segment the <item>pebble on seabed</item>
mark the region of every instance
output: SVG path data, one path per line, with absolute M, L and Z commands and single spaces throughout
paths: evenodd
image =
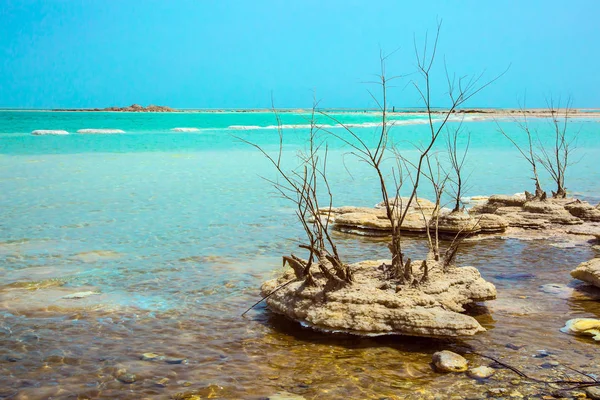
M 470 377 L 477 379 L 485 379 L 490 377 L 495 373 L 494 369 L 487 366 L 481 366 L 474 368 L 470 369 L 467 373 Z
M 122 382 L 127 384 L 134 383 L 136 380 L 136 375 L 131 373 L 123 373 L 118 375 L 117 379 Z
M 589 397 L 590 399 L 599 400 L 600 400 L 600 387 L 596 386 L 591 386 L 584 389 L 584 390 L 588 398 Z
M 166 357 L 153 353 L 145 353 L 140 356 L 141 360 L 146 361 L 162 360 Z
M 305 400 L 305 398 L 299 395 L 283 391 L 282 391 L 269 396 L 267 399 L 270 400 Z

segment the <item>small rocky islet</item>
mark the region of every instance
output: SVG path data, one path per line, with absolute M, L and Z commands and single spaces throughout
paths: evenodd
M 432 258 L 431 253 L 427 260 L 407 261 L 411 272 L 411 283 L 390 279 L 390 260 L 365 261 L 346 266 L 352 273 L 352 282 L 346 285 L 336 283 L 327 276 L 327 267 L 307 276 L 300 266 L 310 265 L 309 261 L 284 257 L 293 268 L 278 277 L 263 284 L 261 291 L 269 309 L 315 329 L 332 332 L 344 332 L 367 336 L 387 334 L 399 334 L 413 336 L 446 337 L 472 335 L 485 330 L 475 319 L 465 314 L 465 305 L 496 299 L 496 288 L 490 283 L 485 281 L 474 267 L 461 267 Z M 511 196 L 494 195 L 467 211 L 436 213 L 436 204 L 426 199 L 409 200 L 400 198 L 395 200 L 406 214 L 400 229 L 411 234 L 429 234 L 433 230 L 440 235 L 480 239 L 494 235 L 521 238 L 531 232 L 566 236 L 571 235 L 600 238 L 600 208 L 574 198 L 538 200 L 524 194 Z M 386 235 L 391 233 L 391 223 L 386 214 L 383 202 L 372 208 L 349 207 L 329 208 L 318 210 L 326 223 L 344 232 L 366 235 Z M 573 277 L 597 285 L 600 280 L 600 264 L 593 260 L 580 266 L 572 273 Z M 516 278 L 531 276 L 522 271 Z M 402 204 L 410 204 L 408 210 L 403 209 Z M 569 230 L 577 225 L 578 231 Z

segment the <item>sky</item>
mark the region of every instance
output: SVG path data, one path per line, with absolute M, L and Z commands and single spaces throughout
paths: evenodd
M 494 83 L 463 104 L 470 107 L 517 107 L 525 98 L 527 107 L 544 107 L 548 98 L 571 98 L 575 107 L 600 107 L 600 0 L 575 0 L 568 2 L 553 0 L 456 1 L 246 0 L 141 1 L 135 0 L 62 0 L 26 1 L 0 0 L 0 108 L 81 108 L 156 104 L 182 108 L 269 108 L 272 95 L 277 108 L 310 108 L 314 93 L 321 107 L 367 108 L 377 106 L 369 91 L 378 96 L 378 87 L 371 83 L 380 71 L 380 52 L 393 53 L 386 61 L 386 75 L 399 76 L 389 88 L 388 105 L 398 107 L 423 106 L 412 82 L 423 85 L 416 71 L 415 44 L 422 51 L 426 35 L 432 41 L 438 20 L 443 21 L 431 81 L 432 106 L 445 107 L 448 101 L 444 64 L 455 77 L 484 74 L 483 82 L 509 70 Z

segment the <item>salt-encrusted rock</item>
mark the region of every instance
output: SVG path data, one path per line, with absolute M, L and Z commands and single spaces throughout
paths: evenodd
M 522 205 L 524 211 L 532 213 L 547 214 L 554 214 L 561 213 L 565 211 L 562 205 L 547 201 L 529 201 Z
M 554 224 L 565 225 L 579 225 L 583 223 L 583 220 L 565 211 L 550 215 L 549 218 L 549 222 Z
M 335 225 L 370 230 L 391 231 L 391 226 L 390 221 L 383 216 L 379 216 L 373 213 L 356 212 L 352 213 L 342 214 L 335 218 Z
M 575 270 L 571 271 L 571 276 L 576 279 L 589 283 L 597 287 L 600 287 L 600 258 L 597 258 L 581 263 Z
M 538 214 L 521 212 L 517 212 L 513 213 L 507 213 L 502 216 L 508 221 L 510 226 L 522 228 L 527 229 L 540 229 L 549 223 L 548 219 L 542 214 Z
M 479 232 L 481 229 L 476 219 L 466 213 L 460 212 L 452 212 L 450 213 L 442 214 L 439 218 L 437 222 L 438 231 L 441 233 L 454 235 L 458 234 L 465 235 L 473 234 Z M 436 221 L 433 219 L 430 223 L 431 228 L 435 228 Z
M 435 208 L 435 204 L 429 200 L 422 198 L 416 198 L 412 200 L 409 208 L 419 211 L 422 210 L 432 210 Z M 398 205 L 405 209 L 407 204 L 409 200 L 409 197 L 400 197 L 398 200 Z M 385 208 L 385 203 L 382 201 L 375 206 L 375 208 Z M 389 199 L 389 204 L 394 204 L 397 198 L 393 198 Z
M 519 213 L 523 211 L 522 207 L 512 206 L 500 206 L 502 207 L 497 207 L 493 213 L 497 215 L 503 215 L 507 216 Z
M 347 206 L 343 206 L 341 207 L 321 208 L 318 210 L 319 214 L 336 216 L 344 214 L 355 213 L 368 213 L 378 215 L 385 216 L 385 210 L 365 207 Z
M 460 355 L 453 352 L 446 350 L 445 350 L 434 353 L 432 358 L 432 362 L 437 372 L 463 372 L 467 370 L 468 366 L 468 362 L 465 358 Z
M 122 130 L 118 129 L 81 129 L 77 131 L 77 133 L 84 134 L 115 134 L 126 133 Z
M 491 196 L 489 200 L 484 204 L 473 207 L 469 213 L 475 217 L 483 215 L 496 215 L 503 216 L 511 227 L 527 229 L 542 229 L 553 226 L 563 225 L 580 225 L 584 223 L 584 215 L 589 222 L 594 219 L 597 210 L 589 204 L 580 202 L 579 200 L 567 199 L 547 199 L 542 201 L 538 200 L 525 201 L 525 198 L 520 196 Z
M 476 196 L 471 196 L 471 201 L 487 201 L 489 198 L 489 196 L 486 196 L 478 195 Z
M 499 215 L 491 214 L 482 214 L 477 216 L 473 219 L 475 219 L 480 227 L 481 233 L 493 233 L 504 232 L 509 226 L 508 221 L 503 217 Z
M 86 291 L 82 292 L 78 292 L 66 295 L 61 298 L 65 299 L 79 299 L 91 296 L 101 294 L 98 292 L 89 291 Z
M 576 319 L 572 319 L 566 322 L 565 327 L 561 328 L 561 332 L 562 332 L 574 335 L 585 336 L 592 336 L 595 341 L 600 341 L 600 320 L 596 319 L 586 318 L 578 318 Z
M 465 304 L 494 299 L 496 294 L 495 286 L 484 280 L 474 267 L 452 267 L 444 273 L 442 266 L 432 260 L 427 261 L 429 273 L 428 280 L 416 286 L 399 284 L 389 277 L 389 271 L 384 260 L 362 262 L 350 265 L 354 283 L 334 289 L 326 285 L 327 281 L 321 272 L 313 271 L 315 286 L 308 285 L 303 281 L 294 282 L 272 294 L 266 301 L 268 308 L 317 330 L 346 332 L 361 335 L 401 334 L 415 336 L 447 337 L 472 335 L 485 330 L 473 317 L 463 314 Z M 267 281 L 261 286 L 261 292 L 265 296 L 281 285 L 295 278 L 291 269 L 278 278 Z M 422 278 L 421 261 L 413 261 L 413 271 L 417 282 Z
M 467 374 L 471 377 L 475 379 L 485 379 L 490 377 L 495 373 L 494 369 L 487 366 L 478 366 L 480 367 L 473 368 L 468 370 Z
M 402 223 L 401 227 L 401 231 L 407 233 L 422 233 L 426 232 L 426 228 L 427 220 L 431 217 L 427 215 L 423 216 L 423 214 L 419 213 L 408 213 Z
M 33 135 L 68 135 L 69 133 L 68 131 L 62 130 L 35 130 L 30 133 Z
M 489 197 L 488 203 L 497 204 L 500 206 L 522 206 L 527 202 L 525 195 L 515 195 L 511 196 L 505 195 L 493 195 Z
M 600 222 L 600 209 L 597 208 L 586 202 L 582 202 L 578 200 L 578 201 L 573 202 L 565 205 L 564 208 L 570 213 L 574 216 L 584 220 L 598 222 Z
M 600 239 L 600 224 L 596 223 L 586 223 L 585 225 L 574 227 L 569 228 L 566 233 L 577 235 L 591 236 L 595 236 L 597 240 Z
M 361 211 L 338 214 L 334 217 L 334 227 L 339 230 L 347 232 L 362 232 L 365 234 L 384 234 L 386 235 L 391 233 L 391 224 L 386 215 L 382 209 L 370 209 L 366 212 L 361 209 Z M 422 213 L 410 213 L 406 215 L 401 227 L 401 231 L 409 233 L 421 233 L 426 231 L 426 220 Z

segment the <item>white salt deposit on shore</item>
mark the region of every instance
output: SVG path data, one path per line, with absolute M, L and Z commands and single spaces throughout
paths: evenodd
M 70 133 L 64 130 L 35 130 L 30 133 L 33 135 L 67 135 Z
M 177 128 L 172 128 L 171 131 L 176 132 L 197 132 L 201 130 L 199 128 L 187 127 L 179 127 Z

